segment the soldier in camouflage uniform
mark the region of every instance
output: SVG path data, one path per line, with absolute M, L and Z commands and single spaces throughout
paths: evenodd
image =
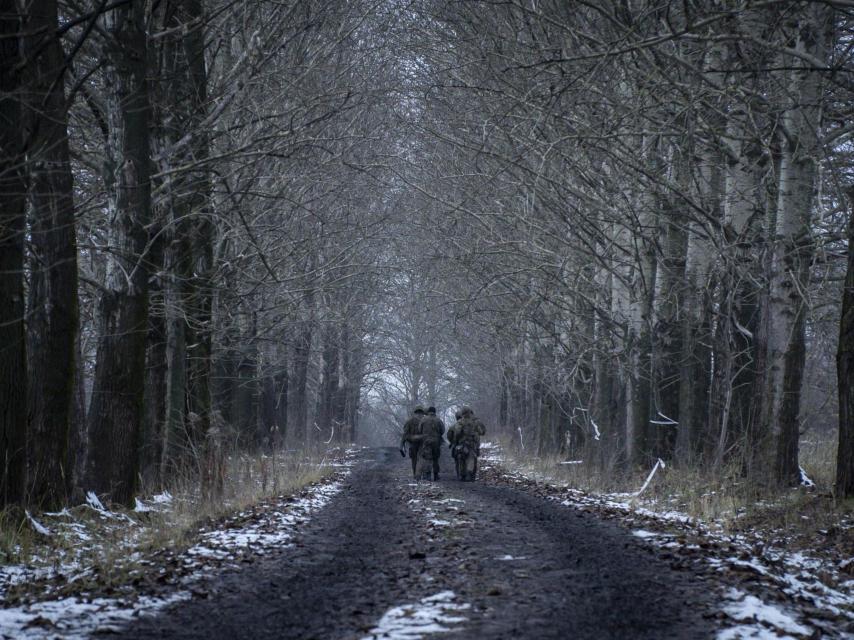
M 432 461 L 433 481 L 439 480 L 439 461 L 440 457 L 442 440 L 445 430 L 445 424 L 437 417 L 435 407 L 428 407 L 427 414 L 420 423 L 420 433 L 422 437 L 421 447 L 426 449 L 422 449 L 422 456 L 426 458 L 429 451 Z
M 449 427 L 447 431 L 447 439 L 449 443 L 449 449 L 451 450 L 451 454 L 455 461 L 455 468 L 457 479 L 460 480 L 460 471 L 459 466 L 457 463 L 457 459 L 456 440 L 461 428 L 460 419 L 461 421 L 462 415 L 459 409 L 455 414 L 455 423 Z
M 452 454 L 455 459 L 458 479 L 464 480 L 466 473 L 460 468 L 464 462 L 459 454 L 462 449 L 473 452 L 476 457 L 474 463 L 474 470 L 470 479 L 475 479 L 477 468 L 477 458 L 480 452 L 480 439 L 485 433 L 485 426 L 474 414 L 470 407 L 464 406 L 459 410 L 457 422 L 449 429 L 448 438 L 452 448 Z
M 411 460 L 413 476 L 415 476 L 418 453 L 421 444 L 420 429 L 420 424 L 425 415 L 423 406 L 419 405 L 414 408 L 413 414 L 404 425 L 403 430 L 400 447 L 401 455 L 405 457 L 406 453 L 405 449 L 407 442 L 409 445 L 409 456 Z

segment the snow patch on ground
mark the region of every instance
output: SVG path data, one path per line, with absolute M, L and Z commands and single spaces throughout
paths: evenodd
M 242 513 L 225 522 L 224 528 L 202 534 L 201 541 L 187 550 L 187 555 L 197 558 L 209 557 L 219 560 L 238 557 L 243 550 L 259 555 L 287 546 L 298 526 L 307 520 L 309 514 L 321 508 L 336 494 L 340 491 L 342 486 L 340 480 L 332 483 L 315 487 L 309 496 L 292 503 L 283 502 L 256 515 L 241 526 L 228 526 L 246 518 L 248 514 Z
M 442 527 L 446 527 L 452 525 L 449 521 L 437 519 L 432 519 L 428 522 L 433 526 Z
M 465 617 L 458 614 L 469 609 L 471 604 L 457 602 L 454 591 L 443 591 L 411 604 L 407 604 L 394 607 L 386 612 L 374 628 L 362 640 L 416 640 L 427 636 L 454 631 L 456 626 L 466 621 Z
M 165 607 L 187 600 L 191 597 L 190 592 L 182 591 L 165 598 L 143 597 L 133 600 L 98 598 L 86 603 L 76 598 L 69 598 L 4 609 L 0 609 L 0 633 L 4 637 L 26 639 L 45 638 L 84 639 L 91 635 L 116 633 L 129 622 L 142 615 L 153 615 Z
M 755 596 L 747 594 L 737 589 L 730 589 L 726 595 L 729 601 L 723 608 L 724 613 L 737 622 L 750 624 L 742 624 L 722 630 L 717 636 L 717 640 L 729 640 L 737 638 L 754 638 L 807 637 L 812 636 L 814 630 L 799 623 L 795 619 L 793 614 L 777 606 L 767 604 Z
M 436 529 L 451 528 L 471 524 L 472 521 L 464 516 L 465 501 L 457 498 L 446 497 L 442 484 L 429 482 L 410 485 L 414 489 L 413 493 L 417 496 L 407 500 L 407 504 L 412 510 L 425 518 L 429 526 Z
M 674 537 L 670 534 L 666 534 L 658 532 L 653 532 L 645 530 L 633 530 L 632 533 L 633 536 L 644 539 L 663 538 L 671 538 Z

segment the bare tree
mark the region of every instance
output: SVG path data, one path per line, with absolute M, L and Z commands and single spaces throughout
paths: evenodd
M 4 470 L 0 479 L 0 500 L 5 505 L 23 501 L 26 468 L 27 398 L 26 342 L 24 324 L 25 299 L 24 286 L 24 246 L 26 218 L 26 184 L 24 170 L 23 114 L 20 94 L 22 61 L 21 49 L 22 17 L 15 0 L 3 0 L 0 4 L 0 297 L 0 389 L 0 453 Z
M 97 314 L 99 335 L 89 415 L 89 443 L 90 481 L 93 489 L 123 503 L 132 503 L 137 486 L 145 369 L 145 343 L 147 328 L 149 270 L 146 261 L 148 238 L 147 226 L 151 219 L 149 127 L 149 102 L 146 72 L 147 51 L 142 3 L 128 3 L 103 13 L 102 22 L 104 34 L 104 77 L 109 130 L 105 171 L 109 197 L 107 213 L 111 227 L 110 245 L 105 286 L 99 297 Z
M 29 478 L 30 502 L 48 508 L 56 508 L 63 504 L 71 484 L 72 468 L 68 468 L 68 450 L 72 429 L 81 429 L 83 425 L 75 424 L 74 413 L 77 371 L 78 283 L 77 251 L 73 182 L 67 131 L 67 110 L 64 78 L 67 65 L 58 34 L 57 2 L 50 0 L 44 2 L 29 2 L 27 9 L 27 67 L 30 80 L 26 89 L 29 126 L 28 164 L 31 216 L 29 310 L 28 314 L 30 395 Z

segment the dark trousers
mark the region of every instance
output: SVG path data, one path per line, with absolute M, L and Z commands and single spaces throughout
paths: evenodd
M 438 479 L 439 475 L 439 462 L 441 451 L 441 441 L 438 441 L 425 444 L 425 446 L 430 446 L 432 450 L 432 454 L 433 476 L 434 480 Z
M 420 443 L 409 443 L 409 455 L 411 460 L 413 477 L 415 476 L 417 460 L 419 452 Z

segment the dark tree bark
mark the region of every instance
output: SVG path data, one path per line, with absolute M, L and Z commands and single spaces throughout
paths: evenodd
M 289 431 L 295 445 L 299 446 L 306 445 L 308 409 L 307 386 L 308 370 L 311 346 L 312 330 L 310 326 L 305 326 L 298 335 L 291 360 L 293 367 L 290 378 L 288 407 L 289 411 L 288 419 Z
M 209 141 L 204 121 L 207 114 L 207 79 L 204 50 L 204 23 L 201 3 L 197 0 L 169 0 L 160 4 L 158 11 L 164 33 L 158 52 L 160 67 L 157 107 L 163 111 L 158 132 L 159 151 L 166 176 L 164 192 L 169 203 L 171 243 L 167 255 L 167 268 L 172 276 L 166 281 L 168 304 L 168 347 L 169 375 L 168 444 L 165 456 L 166 465 L 184 466 L 191 461 L 186 456 L 203 446 L 210 425 L 212 405 L 211 376 L 211 330 L 213 243 L 214 234 L 210 208 L 210 183 L 207 164 Z
M 321 438 L 326 439 L 326 434 L 335 435 L 334 430 L 338 429 L 340 437 L 340 428 L 336 424 L 338 415 L 335 409 L 339 380 L 339 347 L 337 325 L 330 321 L 324 329 L 321 373 L 321 377 L 317 400 L 316 413 L 316 424 L 321 429 Z
M 287 361 L 283 361 L 280 365 L 280 370 L 276 375 L 274 379 L 276 404 L 275 408 L 276 424 L 277 427 L 273 441 L 273 446 L 277 448 L 282 447 L 286 440 L 288 428 L 288 391 L 289 381 L 287 369 Z
M 663 254 L 659 268 L 661 283 L 659 288 L 662 293 L 655 336 L 657 341 L 655 371 L 655 406 L 656 420 L 661 423 L 672 421 L 677 424 L 657 425 L 654 448 L 655 456 L 670 460 L 674 454 L 679 423 L 679 393 L 680 373 L 679 360 L 682 354 L 682 335 L 679 320 L 679 308 L 680 288 L 685 276 L 685 255 L 687 248 L 687 236 L 678 217 L 678 209 L 672 202 L 667 212 L 662 242 Z
M 237 367 L 237 378 L 233 389 L 232 408 L 234 425 L 238 431 L 241 444 L 248 449 L 254 448 L 258 443 L 258 402 L 259 392 L 257 358 L 254 348 L 247 346 Z
M 137 487 L 143 399 L 148 306 L 148 270 L 144 256 L 148 235 L 146 228 L 151 218 L 150 186 L 149 103 L 146 74 L 146 40 L 144 20 L 144 3 L 135 2 L 114 7 L 103 15 L 106 102 L 109 124 L 107 180 L 112 251 L 108 258 L 107 282 L 98 302 L 96 314 L 99 332 L 89 423 L 90 455 L 89 466 L 91 487 L 118 502 L 131 504 Z
M 682 324 L 681 345 L 683 350 L 679 389 L 679 425 L 675 448 L 676 459 L 681 465 L 693 465 L 701 451 L 703 439 L 706 434 L 708 412 L 711 357 L 711 350 L 708 345 L 710 330 L 704 319 L 698 324 L 689 319 L 684 319 Z M 707 306 L 704 301 L 702 308 Z M 703 313 L 702 318 L 708 317 Z
M 843 295 L 839 340 L 837 355 L 837 372 L 839 403 L 839 438 L 837 456 L 835 491 L 838 498 L 854 497 L 854 188 L 850 188 L 848 193 L 851 209 L 848 228 L 848 260 Z
M 187 368 L 186 346 L 187 342 L 184 300 L 185 279 L 180 266 L 182 262 L 186 262 L 187 246 L 184 242 L 173 241 L 166 258 L 169 274 L 164 284 L 165 292 L 165 322 L 166 340 L 165 351 L 167 368 L 166 377 L 164 444 L 162 466 L 164 477 L 174 474 L 188 463 L 190 448 L 187 436 L 187 410 L 186 406 Z
M 307 444 L 307 432 L 308 408 L 307 385 L 313 333 L 314 315 L 314 293 L 310 291 L 306 296 L 305 302 L 307 319 L 297 328 L 295 341 L 293 345 L 293 354 L 291 358 L 292 367 L 289 379 L 288 418 L 289 432 L 295 446 L 299 447 Z
M 26 343 L 24 321 L 24 256 L 26 196 L 22 132 L 22 112 L 19 93 L 21 52 L 20 47 L 21 19 L 14 0 L 0 0 L 0 463 L 2 467 L 0 478 L 0 504 L 14 504 L 23 500 L 26 467 L 27 397 Z
M 27 55 L 29 124 L 32 128 L 28 165 L 32 214 L 30 228 L 31 271 L 28 318 L 30 387 L 29 489 L 31 502 L 44 508 L 57 509 L 65 500 L 67 482 L 65 476 L 73 471 L 65 466 L 73 412 L 76 366 L 76 340 L 78 324 L 77 260 L 72 177 L 70 161 L 63 73 L 65 65 L 64 55 L 56 32 L 58 27 L 57 4 L 55 0 L 40 0 L 29 3 L 27 20 L 28 40 Z
M 146 357 L 145 398 L 141 458 L 141 473 L 145 482 L 152 486 L 159 486 L 161 482 L 162 463 L 165 441 L 165 432 L 167 413 L 168 368 L 167 351 L 167 335 L 164 286 L 162 277 L 158 276 L 149 283 L 150 311 L 149 315 Z M 163 255 L 162 243 L 156 241 L 151 247 L 152 265 L 163 265 Z
M 205 122 L 208 110 L 207 75 L 205 60 L 205 38 L 203 8 L 200 0 L 182 0 L 179 18 L 184 27 L 183 48 L 187 63 L 189 115 L 187 126 L 191 136 L 189 147 L 192 169 L 189 173 L 187 209 L 191 216 L 190 240 L 192 261 L 191 294 L 188 299 L 189 327 L 192 339 L 188 348 L 188 409 L 199 417 L 196 428 L 191 434 L 195 442 L 202 442 L 210 425 L 210 415 L 212 407 L 211 387 L 213 264 L 214 229 L 210 198 L 211 183 L 207 163 L 209 155 L 209 140 Z
M 269 451 L 274 449 L 276 445 L 277 433 L 276 386 L 274 376 L 269 374 L 264 375 L 261 381 L 261 392 L 259 414 L 259 429 L 258 438 L 259 444 L 264 451 Z
M 67 456 L 66 468 L 72 471 L 66 475 L 66 479 L 69 483 L 66 490 L 72 503 L 80 502 L 84 499 L 83 486 L 86 470 L 87 448 L 86 396 L 85 383 L 85 370 L 82 353 L 80 336 L 79 332 L 75 347 L 77 368 L 75 380 L 74 404 L 72 420 L 73 424 L 70 434 Z

